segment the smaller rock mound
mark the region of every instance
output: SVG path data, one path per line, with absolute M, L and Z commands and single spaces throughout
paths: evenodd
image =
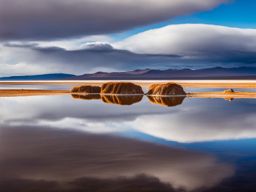
M 73 88 L 71 91 L 73 93 L 78 93 L 93 94 L 100 94 L 101 90 L 101 88 L 97 86 L 81 85 L 83 86 L 78 86 Z
M 231 94 L 236 92 L 232 89 L 227 89 L 229 90 L 225 90 L 224 93 L 227 94 Z
M 141 87 L 135 84 L 127 82 L 109 82 L 111 83 L 106 83 L 102 85 L 101 92 L 101 94 L 141 94 L 143 95 L 144 93 Z
M 149 101 L 153 104 L 156 104 L 169 107 L 173 107 L 179 105 L 181 105 L 182 104 L 184 99 L 186 98 L 184 97 L 179 97 L 175 96 L 173 97 L 169 97 L 153 96 L 148 96 Z
M 125 105 L 131 105 L 137 103 L 141 101 L 143 97 L 143 95 L 102 95 L 102 97 L 101 98 L 103 102 L 108 104 Z
M 170 95 L 176 95 L 185 96 L 186 94 L 186 93 L 183 88 L 183 87 L 177 84 L 173 83 L 169 83 L 165 84 L 155 84 L 151 85 L 147 94 L 148 95 L 154 95 L 158 96 L 163 95 L 165 96 Z

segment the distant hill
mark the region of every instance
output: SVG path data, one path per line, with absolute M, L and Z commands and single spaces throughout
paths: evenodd
M 37 75 L 21 76 L 16 76 L 4 77 L 0 78 L 0 80 L 5 81 L 21 81 L 25 80 L 23 81 L 30 80 L 60 80 L 71 79 L 77 76 L 69 74 L 55 73 L 57 74 L 47 74 Z
M 174 69 L 164 70 L 153 70 L 149 69 L 139 70 L 124 72 L 115 72 L 109 73 L 103 72 L 99 72 L 92 74 L 86 74 L 79 76 L 74 77 L 74 79 L 83 80 L 146 80 L 177 79 L 256 79 L 256 68 L 254 67 L 227 68 L 215 67 L 217 68 L 201 69 L 196 70 L 186 69 L 182 69 L 178 70 Z
M 70 74 L 46 74 L 40 75 L 22 76 L 18 76 L 6 77 L 0 78 L 0 80 L 4 81 L 33 80 L 158 80 L 165 79 L 163 80 L 182 79 L 189 79 L 193 80 L 208 79 L 256 79 L 256 67 L 245 67 L 229 68 L 215 67 L 217 68 L 200 69 L 194 70 L 188 69 L 184 69 L 176 70 L 178 69 L 158 70 L 147 69 L 122 72 L 109 72 L 111 73 L 104 72 L 100 72 L 89 74 L 80 75 L 78 76 Z

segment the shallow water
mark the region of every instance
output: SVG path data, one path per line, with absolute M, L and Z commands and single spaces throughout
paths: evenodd
M 134 98 L 135 103 L 126 98 L 106 98 L 102 101 L 98 98 L 80 98 L 68 95 L 62 96 L 45 96 L 0 98 L 0 189 L 5 192 L 12 191 L 84 191 L 88 192 L 101 191 L 115 192 L 130 191 L 201 191 L 207 191 L 230 192 L 255 191 L 256 165 L 256 99 L 247 99 L 235 100 L 231 102 L 220 99 L 198 99 L 184 98 L 178 101 L 174 99 L 169 107 L 160 103 L 152 103 L 147 97 L 139 98 Z

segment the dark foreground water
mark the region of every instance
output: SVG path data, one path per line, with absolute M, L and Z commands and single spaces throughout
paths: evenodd
M 0 98 L 0 191 L 7 192 L 143 192 L 174 192 L 178 191 L 215 192 L 256 192 L 256 99 L 235 100 L 231 102 L 220 99 L 182 99 L 157 100 L 145 98 L 107 98 L 100 100 L 86 100 L 99 98 L 87 98 L 65 95 L 67 96 L 58 96 L 6 98 Z

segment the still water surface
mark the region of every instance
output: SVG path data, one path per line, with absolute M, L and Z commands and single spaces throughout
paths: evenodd
M 255 191 L 256 165 L 256 100 L 250 99 L 235 100 L 231 102 L 220 99 L 193 99 L 183 98 L 155 104 L 146 97 L 133 100 L 116 98 L 107 98 L 103 100 L 93 100 L 99 98 L 79 98 L 75 96 L 66 95 L 62 96 L 45 96 L 0 98 L 0 189 L 4 192 L 19 192 L 46 191 L 54 192 L 65 191 L 92 192 L 96 191 L 113 192 L 147 191 L 162 192 L 190 191 L 203 192 L 232 192 Z M 117 105 L 128 103 L 130 105 Z

